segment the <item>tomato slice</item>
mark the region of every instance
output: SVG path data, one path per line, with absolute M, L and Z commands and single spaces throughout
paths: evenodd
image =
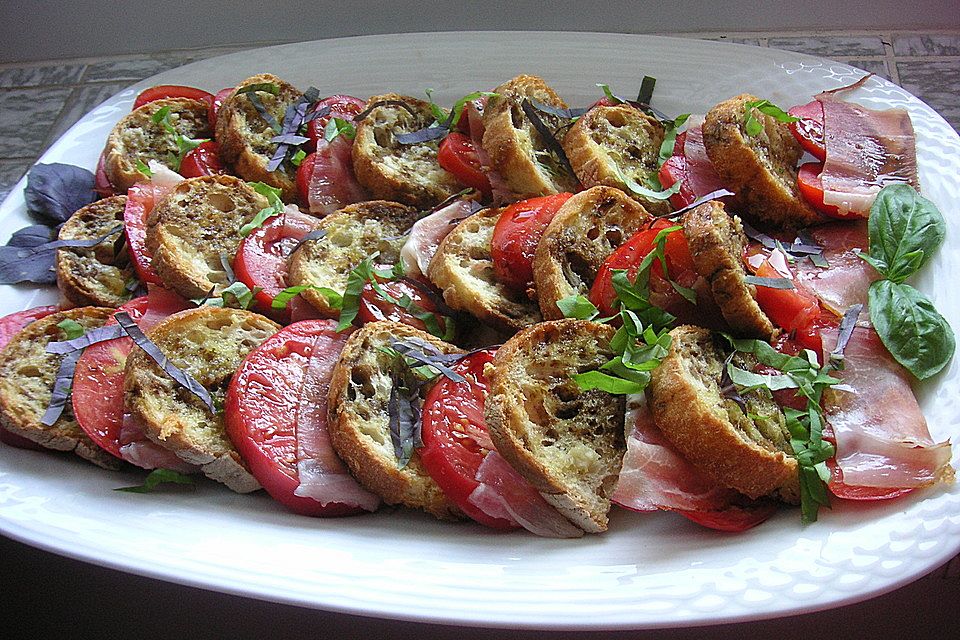
M 126 236 L 129 254 L 138 278 L 143 285 L 152 284 L 163 285 L 163 281 L 152 266 L 152 256 L 146 246 L 146 219 L 154 204 L 154 190 L 151 184 L 145 183 L 137 183 L 128 190 L 124 214 L 124 231 Z
M 789 332 L 805 328 L 805 332 L 808 333 L 813 329 L 808 327 L 820 316 L 821 311 L 818 299 L 801 287 L 782 289 L 757 285 L 755 299 L 760 307 L 775 325 Z M 746 265 L 756 276 L 764 278 L 783 278 L 795 280 L 781 252 L 777 251 L 766 257 L 761 253 L 745 256 Z
M 492 449 L 484 418 L 484 406 L 489 384 L 483 373 L 484 366 L 492 360 L 496 350 L 488 349 L 467 356 L 453 365 L 452 369 L 464 377 L 467 381 L 459 383 L 443 376 L 430 390 L 424 402 L 422 413 L 422 433 L 423 447 L 418 451 L 423 466 L 448 497 L 469 516 L 481 524 L 501 529 L 514 527 L 504 519 L 491 517 L 469 502 L 468 498 L 480 484 L 475 478 L 479 467 L 487 453 Z
M 97 165 L 95 173 L 95 181 L 94 190 L 102 197 L 108 197 L 117 194 L 105 170 L 105 154 L 101 152 Z
M 136 109 L 144 105 L 159 99 L 172 98 L 185 98 L 204 101 L 210 105 L 215 97 L 208 92 L 201 89 L 187 86 L 175 85 L 158 85 L 144 90 L 137 97 L 132 108 Z
M 222 105 L 230 96 L 235 91 L 235 87 L 229 87 L 219 90 L 210 102 L 208 109 L 208 119 L 211 129 L 215 131 L 217 120 L 217 115 Z
M 826 152 L 824 138 L 824 113 L 822 103 L 816 99 L 804 105 L 795 106 L 787 111 L 789 115 L 799 118 L 797 121 L 788 123 L 788 127 L 793 135 L 805 150 L 822 162 L 826 159 Z
M 300 203 L 305 207 L 309 207 L 309 189 L 317 158 L 316 151 L 305 156 L 297 169 L 296 176 L 296 184 Z
M 285 321 L 289 319 L 289 313 L 272 309 L 271 305 L 275 296 L 288 286 L 286 281 L 288 272 L 287 258 L 300 240 L 318 227 L 318 219 L 308 215 L 285 210 L 284 214 L 268 219 L 263 226 L 255 230 L 241 241 L 233 266 L 237 278 L 252 290 L 256 287 L 261 288 L 255 295 L 257 307 L 263 312 Z
M 492 194 L 492 187 L 489 179 L 483 170 L 473 141 L 466 135 L 456 131 L 448 134 L 440 144 L 438 154 L 438 162 L 442 168 L 451 173 L 461 184 L 476 189 L 482 193 L 484 198 L 490 198 Z
M 190 178 L 222 174 L 225 173 L 225 168 L 220 160 L 218 143 L 211 140 L 202 143 L 195 148 L 186 153 L 181 162 L 179 173 L 185 178 Z
M 765 502 L 749 506 L 740 506 L 732 505 L 722 510 L 714 511 L 697 511 L 675 510 L 679 514 L 696 523 L 708 528 L 724 532 L 737 533 L 742 532 L 760 524 L 768 519 L 777 511 L 777 505 L 772 502 Z
M 384 299 L 376 292 L 371 284 L 367 283 L 361 292 L 358 316 L 359 320 L 363 323 L 385 320 L 400 322 L 424 331 L 428 330 L 424 321 L 416 317 L 409 311 Z M 447 319 L 441 314 L 437 312 L 437 308 L 434 302 L 423 290 L 430 286 L 426 284 L 419 286 L 411 281 L 403 280 L 395 280 L 381 283 L 380 287 L 392 297 L 398 300 L 405 296 L 409 297 L 415 305 L 425 312 L 433 313 L 441 330 L 445 332 Z
M 532 261 L 536 247 L 546 228 L 559 209 L 573 194 L 561 193 L 554 195 L 534 198 L 517 202 L 510 205 L 503 211 L 495 226 L 491 243 L 491 254 L 495 273 L 499 280 L 517 289 L 524 289 L 533 279 Z
M 363 100 L 348 95 L 336 94 L 323 99 L 317 102 L 314 108 L 315 112 L 330 106 L 330 111 L 327 115 L 318 117 L 310 121 L 307 128 L 307 136 L 311 141 L 306 145 L 309 151 L 315 151 L 318 141 L 325 138 L 325 128 L 332 118 L 338 118 L 349 121 L 363 110 L 366 104 Z
M 842 220 L 849 220 L 867 218 L 868 212 L 849 211 L 843 214 L 836 205 L 825 204 L 824 199 L 824 189 L 822 181 L 823 163 L 811 162 L 800 166 L 798 170 L 798 188 L 803 199 L 819 212 L 829 217 Z
M 313 516 L 337 516 L 358 513 L 359 507 L 334 501 L 324 504 L 312 498 L 294 494 L 300 484 L 298 441 L 298 428 L 303 428 L 305 415 L 302 411 L 304 403 L 316 405 L 320 410 L 310 412 L 309 428 L 317 431 L 328 448 L 323 463 L 328 469 L 334 466 L 346 474 L 346 469 L 333 452 L 326 434 L 326 397 L 333 366 L 350 334 L 335 332 L 336 322 L 329 320 L 309 320 L 290 325 L 268 339 L 244 359 L 230 383 L 225 402 L 226 429 L 231 440 L 253 475 L 273 498 L 295 513 Z M 312 359 L 318 359 L 322 376 L 308 383 L 308 371 Z

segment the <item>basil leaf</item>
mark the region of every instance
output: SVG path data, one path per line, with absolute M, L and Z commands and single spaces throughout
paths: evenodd
M 657 190 L 652 189 L 639 184 L 632 178 L 624 173 L 616 163 L 612 163 L 615 176 L 633 193 L 649 200 L 666 200 L 680 191 L 682 185 L 682 181 L 678 180 L 671 186 L 665 189 Z
M 584 320 L 592 320 L 599 315 L 599 311 L 595 305 L 588 299 L 581 295 L 572 295 L 557 301 L 557 306 L 561 311 L 565 318 L 574 318 Z
M 872 205 L 868 222 L 868 232 L 870 241 L 869 262 L 887 278 L 896 282 L 902 282 L 922 267 L 942 243 L 945 236 L 945 222 L 940 212 L 932 202 L 921 196 L 907 184 L 892 184 L 881 189 Z
M 797 122 L 799 118 L 792 116 L 766 99 L 754 101 L 749 101 L 744 104 L 744 126 L 746 134 L 752 137 L 757 135 L 763 130 L 763 126 L 753 113 L 755 109 L 763 114 L 774 118 L 778 121 L 784 123 Z
M 324 295 L 331 308 L 338 309 L 343 305 L 343 298 L 341 294 L 330 288 L 311 285 L 298 285 L 284 289 L 275 296 L 271 303 L 271 308 L 280 310 L 286 308 L 291 300 L 301 293 L 307 290 L 314 290 L 319 292 Z
M 94 175 L 89 170 L 68 164 L 53 163 L 34 165 L 29 171 L 24 196 L 28 212 L 32 215 L 50 222 L 58 223 L 65 222 L 75 211 L 97 200 L 98 197 L 94 189 Z
M 775 391 L 787 389 L 793 389 L 799 386 L 791 376 L 783 374 L 778 375 L 768 374 L 759 374 L 748 371 L 735 366 L 731 363 L 727 363 L 727 372 L 732 382 L 737 385 L 748 389 L 753 388 L 765 387 L 771 391 Z
M 955 337 L 947 321 L 939 314 L 930 300 L 910 285 L 893 282 L 889 280 L 881 280 L 873 282 L 868 291 L 868 302 L 871 321 L 884 344 L 893 357 L 921 381 L 935 375 L 948 363 L 955 351 Z
M 136 493 L 148 493 L 153 491 L 161 484 L 168 483 L 186 485 L 194 485 L 194 480 L 190 476 L 168 469 L 156 468 L 147 475 L 143 485 L 137 486 L 116 488 L 115 491 L 120 491 Z
M 690 113 L 677 116 L 672 122 L 666 124 L 665 131 L 665 136 L 660 148 L 658 162 L 658 167 L 661 167 L 673 154 L 676 140 L 679 130 L 691 115 Z
M 596 389 L 613 394 L 628 394 L 639 393 L 643 391 L 646 385 L 605 374 L 599 371 L 589 371 L 581 374 L 574 374 L 571 377 L 582 390 L 591 390 Z
M 82 325 L 74 320 L 67 318 L 56 325 L 63 331 L 66 340 L 71 340 L 84 336 L 85 330 Z

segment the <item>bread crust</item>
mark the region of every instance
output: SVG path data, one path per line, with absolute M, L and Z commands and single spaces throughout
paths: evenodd
M 127 197 L 123 194 L 99 200 L 76 211 L 61 228 L 58 235 L 58 240 L 84 240 L 100 238 L 120 226 L 119 231 L 94 247 L 88 248 L 63 248 L 56 251 L 56 271 L 58 288 L 69 303 L 76 306 L 92 306 L 117 307 L 131 298 L 127 285 L 134 275 L 125 244 L 119 255 L 115 254 L 115 243 L 123 232 L 123 217 Z
M 65 334 L 57 325 L 65 320 L 77 321 L 86 331 L 99 327 L 112 315 L 114 309 L 99 307 L 82 307 L 55 313 L 30 323 L 13 337 L 0 353 L 0 426 L 10 432 L 48 448 L 63 451 L 72 451 L 103 468 L 120 469 L 119 460 L 96 445 L 79 426 L 73 414 L 72 404 L 68 401 L 59 419 L 52 426 L 42 425 L 41 420 L 50 402 L 55 379 L 64 356 L 46 353 L 45 349 L 49 343 L 68 339 Z
M 754 116 L 764 129 L 756 136 L 746 135 L 744 121 L 746 103 L 758 100 L 754 95 L 742 94 L 718 104 L 707 113 L 702 127 L 704 142 L 708 155 L 721 178 L 735 194 L 739 212 L 756 224 L 793 229 L 825 221 L 802 197 L 797 186 L 797 164 L 802 154 L 802 148 L 790 132 L 787 125 L 754 109 Z
M 651 216 L 642 205 L 618 189 L 606 186 L 596 186 L 576 194 L 564 203 L 546 229 L 537 246 L 533 262 L 534 281 L 541 312 L 545 319 L 561 319 L 563 315 L 556 303 L 569 295 L 587 294 L 602 264 L 613 251 L 650 222 Z
M 717 201 L 709 201 L 685 213 L 682 218 L 683 230 L 696 270 L 708 283 L 716 303 L 731 329 L 738 335 L 766 340 L 772 339 L 777 332 L 776 328 L 755 300 L 756 287 L 745 280 L 747 274 L 742 257 L 748 242 L 738 218 L 727 214 L 723 205 Z
M 754 418 L 748 417 L 734 401 L 722 397 L 719 386 L 726 354 L 718 336 L 703 328 L 684 325 L 671 331 L 672 343 L 668 354 L 653 372 L 650 387 L 650 407 L 657 426 L 686 459 L 723 486 L 733 488 L 751 498 L 774 495 L 789 503 L 799 503 L 799 480 L 797 463 L 792 454 L 782 413 L 772 399 L 755 391 L 741 393 L 751 413 L 767 418 L 765 427 Z M 739 360 L 735 357 L 735 364 L 750 369 L 756 361 L 746 357 Z
M 558 108 L 566 108 L 566 104 L 554 90 L 539 76 L 520 75 L 495 88 L 484 109 L 483 115 L 484 131 L 482 145 L 489 157 L 492 166 L 505 180 L 518 199 L 523 199 L 577 190 L 577 177 L 568 174 L 567 170 L 552 157 L 541 136 L 522 109 L 522 102 L 527 99 Z M 557 117 L 539 112 L 544 124 L 555 130 L 567 122 Z
M 569 520 L 587 532 L 603 532 L 608 526 L 609 496 L 618 478 L 626 448 L 624 433 L 624 398 L 596 390 L 582 391 L 570 375 L 597 369 L 614 355 L 608 344 L 616 331 L 606 325 L 581 320 L 565 319 L 540 323 L 521 331 L 503 345 L 485 371 L 489 382 L 489 392 L 485 406 L 485 420 L 496 450 Z
M 278 145 L 269 139 L 281 133 L 274 131 L 259 113 L 242 89 L 257 84 L 274 84 L 278 89 L 278 95 L 263 91 L 255 92 L 266 109 L 281 127 L 287 107 L 296 103 L 302 94 L 296 87 L 272 74 L 265 73 L 253 76 L 242 81 L 237 88 L 223 103 L 217 114 L 216 136 L 221 160 L 232 168 L 233 172 L 245 180 L 253 182 L 263 182 L 281 190 L 284 203 L 297 201 L 296 170 L 285 161 L 276 170 L 268 173 L 267 166 Z
M 672 209 L 668 199 L 657 200 L 632 193 L 621 176 L 626 176 L 642 186 L 659 185 L 658 166 L 660 147 L 663 142 L 665 133 L 663 125 L 656 119 L 631 106 L 622 104 L 613 106 L 599 106 L 591 109 L 575 122 L 563 139 L 563 148 L 581 184 L 586 188 L 603 185 L 620 189 L 642 204 L 652 215 L 668 214 Z
M 146 164 L 151 160 L 155 160 L 176 171 L 169 161 L 169 155 L 177 156 L 178 150 L 173 134 L 167 132 L 161 123 L 153 122 L 153 116 L 164 107 L 170 107 L 169 121 L 180 134 L 192 139 L 208 139 L 212 137 L 207 114 L 207 102 L 184 98 L 165 98 L 148 103 L 130 112 L 115 125 L 108 137 L 104 151 L 104 169 L 112 185 L 117 192 L 125 192 L 134 184 L 147 178 L 137 169 L 137 159 Z
M 501 331 L 511 334 L 542 319 L 536 302 L 529 299 L 525 292 L 519 292 L 499 281 L 494 274 L 491 252 L 491 242 L 494 228 L 502 212 L 500 208 L 487 208 L 479 211 L 461 221 L 442 241 L 428 268 L 428 277 L 442 292 L 444 300 L 451 308 L 470 313 L 481 321 Z
M 166 197 L 156 204 L 147 219 L 146 245 L 152 256 L 152 264 L 165 284 L 184 297 L 190 299 L 202 298 L 212 291 L 216 297 L 229 284 L 229 277 L 223 266 L 223 258 L 231 264 L 243 238 L 240 233 L 241 226 L 250 222 L 268 204 L 267 200 L 242 180 L 233 176 L 217 175 L 186 179 L 181 182 Z
M 124 383 L 126 408 L 143 427 L 146 437 L 171 451 L 184 461 L 199 466 L 204 474 L 239 493 L 251 492 L 260 488 L 227 436 L 222 412 L 212 416 L 202 402 L 177 384 L 142 349 L 134 349 L 126 360 Z M 173 364 L 192 376 L 222 404 L 228 382 L 245 356 L 281 328 L 277 324 L 258 314 L 244 310 L 206 306 L 170 315 L 146 334 Z
M 462 514 L 424 469 L 415 449 L 407 466 L 399 469 L 390 435 L 388 404 L 393 384 L 390 372 L 394 357 L 381 351 L 395 340 L 417 339 L 429 343 L 444 353 L 463 353 L 460 349 L 429 334 L 404 324 L 388 321 L 379 321 L 364 325 L 350 336 L 333 371 L 328 398 L 328 430 L 333 447 L 350 469 L 356 479 L 368 490 L 379 495 L 387 504 L 400 504 L 425 511 L 441 519 L 460 519 Z
M 413 97 L 390 93 L 373 96 L 368 100 L 365 110 L 373 108 L 357 125 L 352 154 L 354 172 L 359 183 L 378 199 L 398 201 L 425 210 L 443 201 L 463 188 L 455 177 L 440 166 L 437 158 L 440 138 L 413 144 L 400 144 L 394 137 L 400 133 L 411 133 L 427 127 L 435 120 L 428 102 Z M 406 106 L 391 104 L 399 102 Z
M 399 203 L 379 200 L 349 205 L 323 218 L 316 228 L 325 232 L 322 237 L 303 243 L 289 258 L 289 281 L 292 286 L 326 287 L 342 294 L 345 290 L 350 271 L 371 254 L 378 252 L 377 264 L 396 264 L 404 241 L 403 235 L 414 224 L 419 214 L 416 209 Z M 339 310 L 331 306 L 323 293 L 308 288 L 301 294 L 322 317 L 338 318 Z

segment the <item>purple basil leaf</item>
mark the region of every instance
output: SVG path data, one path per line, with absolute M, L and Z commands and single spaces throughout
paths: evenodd
M 64 222 L 77 210 L 97 200 L 98 196 L 94 189 L 95 180 L 93 173 L 86 169 L 68 164 L 55 163 L 51 164 L 37 164 L 29 171 L 24 195 L 28 212 L 43 219 L 59 223 Z
M 118 338 L 126 334 L 123 329 L 119 324 L 111 324 L 94 329 L 86 332 L 80 337 L 65 341 L 47 343 L 46 353 L 59 354 L 66 354 L 83 349 L 93 344 Z
M 395 135 L 395 140 L 401 144 L 416 144 L 444 137 L 449 133 L 449 129 L 443 126 L 432 126 L 409 133 L 401 133 Z
M 57 234 L 56 230 L 48 225 L 38 224 L 25 227 L 13 233 L 6 246 L 25 247 L 36 247 L 49 242 L 55 239 Z
M 75 369 L 83 350 L 78 350 L 67 354 L 61 361 L 56 377 L 49 404 L 40 422 L 47 426 L 53 426 L 60 417 L 70 398 Z
M 55 251 L 35 254 L 28 258 L 21 257 L 21 252 L 25 250 L 21 247 L 9 246 L 1 246 L 0 251 L 0 284 L 16 284 L 26 282 L 37 284 L 56 284 L 55 261 Z

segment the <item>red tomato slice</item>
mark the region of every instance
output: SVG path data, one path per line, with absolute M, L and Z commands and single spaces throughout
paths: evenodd
M 146 219 L 154 204 L 154 190 L 150 184 L 142 183 L 137 183 L 128 190 L 124 214 L 124 229 L 130 256 L 138 278 L 143 285 L 152 284 L 163 285 L 163 281 L 152 266 L 152 256 L 146 246 Z
M 789 332 L 806 328 L 817 320 L 821 313 L 818 299 L 800 287 L 789 289 L 781 289 L 763 286 L 756 286 L 755 298 L 759 306 L 775 325 Z M 765 257 L 760 253 L 745 258 L 746 265 L 756 276 L 764 278 L 785 278 L 793 280 L 793 276 L 785 262 L 778 268 L 771 263 L 772 257 Z M 808 334 L 812 329 L 807 328 L 804 332 Z M 782 255 L 777 253 L 772 255 Z
M 824 115 L 822 103 L 816 99 L 804 105 L 795 106 L 787 111 L 790 115 L 800 119 L 787 125 L 793 135 L 805 150 L 822 162 L 826 159 L 826 151 L 824 141 Z
M 229 87 L 221 90 L 214 95 L 208 108 L 208 120 L 212 130 L 216 130 L 217 115 L 222 105 L 230 96 L 235 91 L 235 87 Z
M 316 118 L 308 123 L 307 136 L 311 141 L 306 145 L 309 151 L 315 151 L 317 142 L 325 137 L 325 129 L 330 120 L 336 117 L 344 120 L 351 121 L 353 117 L 361 112 L 365 106 L 365 101 L 351 96 L 338 94 L 327 97 L 317 102 L 314 108 L 315 112 L 330 106 L 330 114 Z
M 658 220 L 650 227 L 635 234 L 611 254 L 600 268 L 589 293 L 590 301 L 600 310 L 601 315 L 610 315 L 616 313 L 616 293 L 612 281 L 613 271 L 626 270 L 628 278 L 632 281 L 636 276 L 643 258 L 654 249 L 656 236 L 662 230 L 675 225 L 665 220 Z M 681 230 L 668 234 L 664 248 L 669 275 L 674 281 L 689 287 L 697 278 L 695 267 L 685 238 Z M 666 281 L 659 261 L 655 260 L 651 268 L 651 289 L 669 294 L 672 288 Z
M 358 317 L 363 324 L 380 320 L 390 320 L 403 323 L 425 331 L 427 330 L 425 323 L 405 309 L 383 299 L 374 289 L 371 284 L 367 283 L 361 292 Z M 399 299 L 405 295 L 409 297 L 417 307 L 424 311 L 433 313 L 441 329 L 446 330 L 446 318 L 437 312 L 435 303 L 417 286 L 405 280 L 396 280 L 382 283 L 380 287 L 395 299 Z
M 523 289 L 533 280 L 532 261 L 536 246 L 544 231 L 559 209 L 573 194 L 561 193 L 554 195 L 534 198 L 517 202 L 510 205 L 503 211 L 495 226 L 491 243 L 491 253 L 495 275 L 503 282 L 517 289 Z
M 726 532 L 737 533 L 747 530 L 764 522 L 776 512 L 778 506 L 772 502 L 745 507 L 732 505 L 723 510 L 715 511 L 693 511 L 675 510 L 679 514 L 696 523 L 708 528 Z
M 77 363 L 72 392 L 72 404 L 75 417 L 81 428 L 97 445 L 120 459 L 120 436 L 124 413 L 123 395 L 124 391 L 123 379 L 126 358 L 135 345 L 129 337 L 121 337 L 116 339 L 95 344 L 86 348 Z M 189 308 L 191 304 L 170 291 L 158 287 L 152 289 L 149 295 L 134 299 L 119 307 L 117 311 L 127 312 L 144 331 L 148 331 L 162 320 L 173 313 Z M 107 324 L 117 323 L 112 317 Z
M 489 179 L 483 170 L 475 147 L 473 142 L 468 136 L 458 132 L 450 132 L 441 143 L 438 152 L 438 162 L 442 168 L 454 175 L 457 180 L 464 185 L 476 189 L 482 193 L 484 198 L 490 198 L 492 194 L 492 187 Z
M 302 238 L 317 228 L 318 219 L 308 215 L 285 211 L 283 215 L 268 219 L 265 224 L 248 235 L 240 244 L 233 266 L 237 278 L 251 289 L 258 287 L 262 288 L 255 296 L 257 307 L 263 312 L 285 321 L 289 319 L 289 312 L 271 309 L 271 304 L 275 296 L 288 286 L 286 280 L 288 272 L 287 263 L 288 255 Z
M 101 152 L 97 165 L 95 175 L 95 181 L 94 190 L 102 197 L 108 197 L 116 194 L 116 192 L 106 173 L 105 166 L 105 155 Z
M 206 141 L 186 153 L 181 162 L 179 173 L 185 178 L 190 178 L 222 174 L 226 172 L 219 156 L 219 144 L 213 141 Z
M 132 108 L 136 109 L 153 101 L 166 98 L 185 98 L 197 100 L 201 100 L 209 104 L 213 102 L 214 96 L 208 92 L 194 87 L 175 85 L 157 85 L 141 92 L 137 97 Z
M 297 170 L 296 177 L 296 184 L 300 203 L 306 208 L 309 208 L 309 189 L 316 162 L 317 156 L 315 152 L 313 152 L 304 157 Z
M 327 389 L 306 388 L 304 384 L 311 358 L 321 358 L 329 365 L 325 383 L 329 386 L 329 376 L 349 333 L 335 333 L 336 322 L 329 320 L 309 320 L 290 325 L 272 336 L 246 357 L 230 383 L 225 402 L 226 429 L 229 437 L 254 476 L 273 498 L 296 513 L 313 516 L 337 516 L 358 513 L 360 508 L 336 502 L 326 504 L 294 493 L 299 485 L 297 432 L 301 404 L 305 402 L 325 402 Z M 326 414 L 324 410 L 310 413 L 315 421 Z M 326 422 L 309 426 L 326 432 Z M 335 463 L 339 462 L 331 448 L 329 452 Z
M 803 199 L 820 213 L 832 218 L 844 220 L 860 219 L 867 217 L 868 212 L 861 213 L 853 211 L 842 213 L 836 205 L 824 204 L 824 189 L 822 181 L 823 163 L 811 162 L 800 166 L 798 170 L 798 188 Z
M 467 381 L 459 384 L 443 376 L 430 390 L 424 402 L 422 414 L 422 433 L 423 447 L 418 450 L 423 466 L 448 497 L 469 516 L 481 524 L 501 529 L 514 527 L 510 523 L 500 518 L 491 517 L 470 503 L 467 498 L 479 485 L 475 478 L 479 467 L 487 453 L 492 447 L 484 420 L 484 406 L 489 384 L 483 373 L 484 366 L 492 361 L 495 350 L 484 350 L 470 355 L 453 365 L 452 369 L 464 377 Z

